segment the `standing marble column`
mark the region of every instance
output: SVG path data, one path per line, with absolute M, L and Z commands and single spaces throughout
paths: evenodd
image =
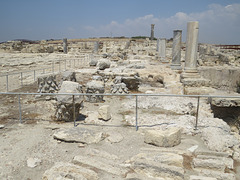
M 99 42 L 95 42 L 94 45 L 94 53 L 97 54 L 98 52 L 99 46 Z
M 197 57 L 198 41 L 199 25 L 198 21 L 191 21 L 193 22 L 188 22 L 187 27 L 187 37 L 186 46 L 185 63 L 185 68 L 184 68 L 186 73 L 197 73 Z
M 151 24 L 151 35 L 150 40 L 153 40 L 154 38 L 154 28 L 155 24 Z
M 174 30 L 173 33 L 173 38 L 172 55 L 172 60 L 171 69 L 176 70 L 180 70 L 182 69 L 181 64 L 181 51 L 182 35 L 182 30 Z
M 158 54 L 160 58 L 160 59 L 162 62 L 166 60 L 166 38 L 160 38 L 159 41 L 159 49 Z
M 63 50 L 64 54 L 67 54 L 67 38 L 64 38 L 63 41 Z
M 156 49 L 158 53 L 159 51 L 160 38 L 158 38 L 157 41 L 157 46 Z

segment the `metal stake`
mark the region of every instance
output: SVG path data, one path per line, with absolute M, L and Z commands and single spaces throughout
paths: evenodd
M 74 127 L 76 127 L 76 121 L 75 108 L 75 102 L 74 95 L 72 96 L 72 100 L 73 104 L 72 102 L 73 106 L 73 115 L 74 123 Z
M 66 70 L 66 59 L 64 60 L 65 62 L 65 72 Z
M 23 85 L 23 73 L 21 71 L 21 88 Z
M 60 65 L 61 61 L 59 59 L 59 73 L 61 70 L 61 63 Z
M 36 78 L 36 73 L 34 69 L 34 83 Z
M 198 97 L 197 106 L 196 119 L 195 129 L 193 130 L 197 130 L 198 120 L 199 107 L 199 103 L 200 97 Z
M 19 120 L 21 124 L 22 122 L 22 116 L 21 107 L 20 94 L 19 93 L 18 98 L 19 112 Z
M 7 93 L 9 91 L 8 82 L 8 75 L 6 75 L 6 85 Z
M 54 61 L 52 61 L 52 72 L 54 72 Z
M 138 96 L 136 96 L 136 131 L 138 131 Z

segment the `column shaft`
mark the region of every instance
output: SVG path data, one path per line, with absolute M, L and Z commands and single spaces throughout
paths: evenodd
M 181 64 L 181 51 L 182 35 L 182 30 L 174 30 L 173 34 L 173 38 L 172 55 L 172 60 L 171 69 L 175 69 L 177 70 L 182 69 Z
M 191 21 L 193 22 L 188 22 L 187 27 L 187 37 L 186 46 L 185 63 L 185 71 L 193 72 L 197 72 L 197 56 L 198 42 L 199 24 L 197 21 Z

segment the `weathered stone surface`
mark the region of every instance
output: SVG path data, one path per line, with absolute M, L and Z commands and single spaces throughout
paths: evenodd
M 79 111 L 82 106 L 83 108 L 83 96 L 74 96 L 75 109 L 75 113 L 74 111 L 73 113 L 73 96 L 71 95 L 57 95 L 56 111 L 55 114 L 56 120 L 63 121 L 74 121 L 74 115 L 76 119 L 79 115 Z M 79 83 L 70 81 L 63 81 L 59 93 L 82 93 L 82 87 Z
M 146 143 L 155 145 L 161 147 L 172 147 L 177 145 L 181 143 L 181 133 L 182 129 L 181 128 L 177 128 L 173 127 L 165 130 L 149 130 L 145 132 L 144 141 Z
M 130 162 L 134 163 L 135 162 L 141 161 L 158 163 L 167 165 L 172 166 L 183 167 L 183 157 L 180 155 L 174 153 L 162 152 L 150 152 L 148 153 L 140 153 L 130 159 Z
M 162 164 L 156 163 L 158 164 L 151 163 L 147 163 L 143 161 L 141 162 L 135 162 L 131 167 L 136 173 L 145 175 L 149 177 L 157 178 L 164 178 L 174 180 L 183 180 L 184 178 L 184 172 L 183 168 L 174 166 L 170 166 Z
M 210 169 L 219 171 L 224 172 L 225 168 L 225 165 L 223 161 L 216 159 L 208 159 L 194 158 L 193 161 L 193 167 L 196 168 L 203 169 L 201 168 L 206 169 Z
M 240 107 L 240 98 L 211 98 L 213 99 L 209 99 L 211 100 L 211 104 L 215 106 L 222 107 Z
M 37 158 L 29 158 L 27 161 L 27 166 L 31 168 L 33 168 L 41 164 L 41 160 Z
M 234 174 L 230 173 L 225 173 L 213 170 L 208 170 L 205 169 L 201 170 L 195 170 L 196 173 L 198 173 L 198 175 L 202 176 L 211 177 L 215 178 L 219 180 L 236 180 L 236 178 Z
M 90 66 L 97 66 L 98 60 L 94 59 L 91 59 L 89 63 Z
M 210 150 L 221 152 L 225 151 L 229 148 L 233 147 L 234 145 L 239 144 L 238 139 L 237 141 L 236 137 L 230 134 L 230 127 L 228 131 L 224 130 L 226 129 L 215 127 L 207 127 L 203 129 L 201 135 L 202 138 L 205 142 Z
M 78 84 L 80 83 L 69 81 L 63 81 L 62 86 L 61 84 L 61 88 L 58 93 L 82 93 L 82 85 Z M 57 101 L 64 103 L 72 103 L 72 96 L 70 95 L 57 95 Z M 79 98 L 79 96 L 75 96 L 75 100 L 76 102 L 81 101 L 84 99 L 80 96 Z
M 99 94 L 104 93 L 105 90 L 104 83 L 100 81 L 96 81 L 95 80 L 88 82 L 86 85 L 86 93 L 94 93 Z M 101 95 L 87 95 L 86 97 L 86 101 L 95 103 L 98 102 L 102 102 L 103 100 L 103 96 Z
M 105 105 L 101 106 L 98 110 L 98 119 L 105 120 L 106 121 L 111 119 L 110 108 L 110 106 L 108 105 Z
M 105 59 L 100 59 L 97 65 L 99 69 L 99 70 L 103 70 L 110 67 L 111 63 L 109 60 Z
M 218 180 L 215 178 L 211 177 L 201 176 L 191 175 L 189 180 Z
M 140 81 L 140 79 L 136 77 L 123 77 L 122 80 L 122 82 L 126 84 L 126 85 L 129 90 L 133 90 L 137 91 L 139 87 Z
M 109 132 L 107 133 L 108 137 L 105 139 L 111 143 L 117 143 L 121 142 L 124 138 L 123 137 L 120 133 L 116 132 Z
M 129 169 L 122 167 L 111 160 L 110 160 L 106 158 L 97 158 L 99 159 L 93 158 L 89 158 L 85 156 L 81 155 L 77 155 L 79 156 L 75 156 L 72 163 L 77 164 L 92 167 L 93 167 L 111 174 L 117 175 L 123 177 L 125 177 Z
M 114 94 L 128 94 L 128 92 L 129 94 L 128 89 L 125 83 L 119 83 L 117 84 L 113 84 L 112 83 L 110 92 Z
M 76 82 L 76 73 L 71 71 L 65 71 L 60 74 L 61 78 L 62 83 L 64 81 L 71 81 Z
M 98 132 L 91 130 L 83 128 L 78 127 L 74 127 L 72 128 L 60 129 L 53 135 L 54 139 L 56 139 L 68 142 L 73 142 L 84 143 L 88 144 L 97 143 L 104 139 L 105 137 L 103 133 L 102 132 Z
M 66 180 L 70 179 L 83 180 L 98 180 L 99 178 L 97 173 L 90 169 L 88 169 L 84 167 L 75 165 L 71 163 L 69 163 L 57 162 L 52 168 L 44 172 L 42 179 L 45 180 Z
M 209 156 L 211 155 L 197 155 L 197 158 L 195 159 L 202 161 L 200 160 L 208 161 L 210 164 L 213 159 L 212 165 L 213 164 L 215 163 L 216 165 L 219 161 L 220 162 L 219 164 L 223 163 L 224 167 L 224 169 L 227 168 L 232 170 L 234 168 L 234 164 L 233 159 L 229 157 L 230 158 L 222 156 L 221 157 L 217 156 L 214 156 L 214 153 L 213 155 Z M 200 163 L 202 164 L 201 161 Z
M 59 90 L 56 80 L 56 75 L 44 75 L 46 76 L 42 76 L 38 77 L 38 91 L 36 92 L 41 93 L 54 93 Z
M 94 75 L 93 77 L 92 75 L 92 80 L 99 81 L 103 81 L 103 80 L 102 76 Z

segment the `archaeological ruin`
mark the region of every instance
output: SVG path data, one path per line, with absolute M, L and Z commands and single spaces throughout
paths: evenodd
M 178 29 L 173 30 L 173 37 L 169 39 L 154 36 L 154 24 L 151 24 L 150 38 L 105 38 L 71 39 L 33 41 L 23 40 L 5 42 L 0 44 L 0 137 L 1 141 L 0 152 L 0 179 L 39 179 L 46 180 L 65 179 L 85 179 L 89 180 L 106 179 L 151 180 L 155 179 L 168 180 L 236 180 L 240 178 L 240 45 L 220 45 L 199 43 L 199 23 L 195 21 L 187 22 L 186 40 L 182 36 L 183 31 Z

